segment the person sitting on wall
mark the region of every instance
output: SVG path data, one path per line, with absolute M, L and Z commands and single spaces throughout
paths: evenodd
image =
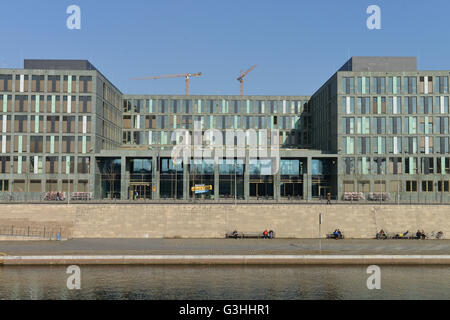
M 233 236 L 236 240 L 238 238 L 238 234 L 237 230 L 236 230 L 232 232 L 232 238 Z
M 273 239 L 274 232 L 275 231 L 271 230 L 269 232 L 269 238 L 272 239 Z
M 406 238 L 406 237 L 409 232 L 409 231 L 404 232 L 406 233 L 401 233 L 396 235 L 396 238 L 399 239 L 399 238 L 402 239 Z
M 338 231 L 336 228 L 334 232 L 333 231 L 334 239 L 338 239 L 339 235 Z
M 416 234 L 416 238 L 418 239 L 422 239 L 421 238 L 422 235 L 420 230 L 417 230 Z
M 268 237 L 268 233 L 267 228 L 263 233 L 264 239 L 267 239 Z
M 385 239 L 387 237 L 385 231 L 382 229 L 381 229 L 377 236 L 377 238 L 381 239 Z
M 338 233 L 338 238 L 341 239 L 343 238 L 342 232 L 338 229 L 337 231 Z

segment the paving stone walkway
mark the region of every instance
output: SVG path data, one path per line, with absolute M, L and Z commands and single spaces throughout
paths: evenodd
M 228 254 L 232 255 L 265 254 L 271 255 L 284 254 L 290 255 L 317 254 L 372 254 L 419 255 L 428 254 L 433 255 L 450 254 L 450 240 L 321 240 L 322 251 L 319 250 L 319 240 L 277 239 L 268 240 L 246 239 L 164 239 L 74 239 L 67 241 L 60 242 L 54 241 L 28 241 L 24 242 L 0 241 L 0 252 L 10 255 L 131 255 L 162 255 L 166 254 L 183 255 L 191 255 Z

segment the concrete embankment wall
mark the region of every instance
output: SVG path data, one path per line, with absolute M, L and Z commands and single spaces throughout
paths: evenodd
M 2 204 L 0 208 L 0 227 L 13 225 L 17 227 L 62 228 L 64 238 L 223 238 L 226 232 L 233 231 L 259 232 L 265 229 L 274 229 L 278 238 L 317 238 L 319 234 L 318 219 L 319 213 L 323 213 L 322 236 L 336 228 L 340 228 L 347 238 L 373 238 L 378 230 L 383 229 L 390 232 L 416 231 L 420 228 L 426 231 L 443 231 L 446 238 L 450 236 L 450 206 L 432 206 L 348 205 L 240 205 L 236 206 L 215 204 L 200 205 L 142 204 L 81 204 L 69 205 L 53 204 L 15 205 Z

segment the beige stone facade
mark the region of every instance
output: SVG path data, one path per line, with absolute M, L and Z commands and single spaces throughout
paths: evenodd
M 250 232 L 257 232 L 266 229 L 274 229 L 278 238 L 317 238 L 319 234 L 319 214 L 323 213 L 322 237 L 336 228 L 341 229 L 347 238 L 373 238 L 378 230 L 383 229 L 388 232 L 403 232 L 407 230 L 414 232 L 420 228 L 427 232 L 442 231 L 447 238 L 450 233 L 450 206 L 411 206 L 339 205 L 335 206 L 315 205 L 174 205 L 167 204 L 131 205 L 96 204 L 90 205 L 48 205 L 2 205 L 0 211 L 0 226 L 47 228 L 47 230 L 62 228 L 63 238 L 223 238 L 226 232 L 236 230 Z

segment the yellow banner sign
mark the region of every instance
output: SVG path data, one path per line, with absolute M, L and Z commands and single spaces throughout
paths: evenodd
M 208 191 L 212 190 L 212 185 L 206 185 L 204 186 L 199 186 L 191 187 L 191 191 L 195 192 L 196 191 Z

